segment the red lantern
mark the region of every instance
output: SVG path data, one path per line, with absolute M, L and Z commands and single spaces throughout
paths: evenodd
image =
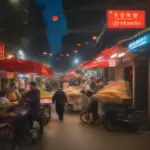
M 78 43 L 77 46 L 81 47 L 83 45 L 80 43 Z
M 53 16 L 52 19 L 52 21 L 56 22 L 56 20 L 57 22 L 59 18 L 58 17 L 58 16 Z
M 47 52 L 43 52 L 43 55 L 47 55 Z
M 66 54 L 67 57 L 71 56 L 69 55 L 71 54 Z
M 53 56 L 53 54 L 51 53 L 48 55 Z
M 92 40 L 96 40 L 97 38 L 97 36 L 92 36 Z
M 88 44 L 88 40 L 87 42 L 84 43 L 87 44 Z
M 78 53 L 78 50 L 74 50 L 74 53 Z

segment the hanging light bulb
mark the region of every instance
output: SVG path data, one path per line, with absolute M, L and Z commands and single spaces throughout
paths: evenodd
M 48 55 L 53 56 L 53 54 L 51 53 Z
M 78 53 L 78 50 L 74 50 L 74 53 Z
M 47 52 L 43 52 L 43 55 L 47 55 Z
M 96 40 L 97 38 L 97 36 L 92 36 L 92 40 Z
M 83 45 L 80 43 L 78 43 L 77 46 L 81 47 Z
M 66 54 L 67 57 L 71 56 L 69 55 L 71 54 Z

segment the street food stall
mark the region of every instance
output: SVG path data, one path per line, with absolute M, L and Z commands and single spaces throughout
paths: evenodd
M 42 64 L 28 60 L 24 60 L 13 58 L 15 59 L 10 59 L 0 60 L 0 70 L 7 72 L 11 72 L 16 74 L 15 79 L 21 72 L 21 75 L 27 75 L 27 76 L 32 78 L 28 79 L 30 78 L 27 79 L 33 81 L 36 76 L 37 75 L 38 75 L 49 78 L 50 77 L 54 74 L 53 73 L 52 69 L 49 68 Z M 41 106 L 44 107 L 44 112 L 45 118 L 44 116 L 45 122 L 44 120 L 45 124 L 51 117 L 51 102 L 52 104 L 51 96 L 50 92 L 47 92 L 43 87 L 39 87 L 39 89 L 41 93 Z M 26 91 L 29 89 L 25 89 Z M 16 81 L 16 79 L 13 80 Z M 30 81 L 26 82 L 29 83 L 29 82 Z

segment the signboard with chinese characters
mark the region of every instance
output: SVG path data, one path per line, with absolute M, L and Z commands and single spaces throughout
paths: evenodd
M 145 11 L 143 10 L 110 10 L 108 11 L 107 12 L 107 28 L 140 28 L 138 29 L 142 28 L 145 28 Z
M 0 43 L 0 60 L 4 59 L 4 44 Z
M 128 44 L 128 51 L 137 51 L 138 49 L 148 45 L 149 43 L 150 45 L 150 33 L 148 33 L 136 39 Z

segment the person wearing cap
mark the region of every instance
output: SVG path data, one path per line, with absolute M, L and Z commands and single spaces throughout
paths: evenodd
M 26 94 L 25 96 L 26 98 L 29 102 L 31 110 L 29 117 L 30 128 L 32 129 L 33 128 L 33 124 L 34 120 L 37 120 L 38 119 L 40 126 L 40 132 L 43 133 L 43 120 L 42 118 L 38 118 L 38 115 L 40 111 L 40 92 L 37 88 L 37 86 L 36 82 L 30 82 L 30 89 Z

